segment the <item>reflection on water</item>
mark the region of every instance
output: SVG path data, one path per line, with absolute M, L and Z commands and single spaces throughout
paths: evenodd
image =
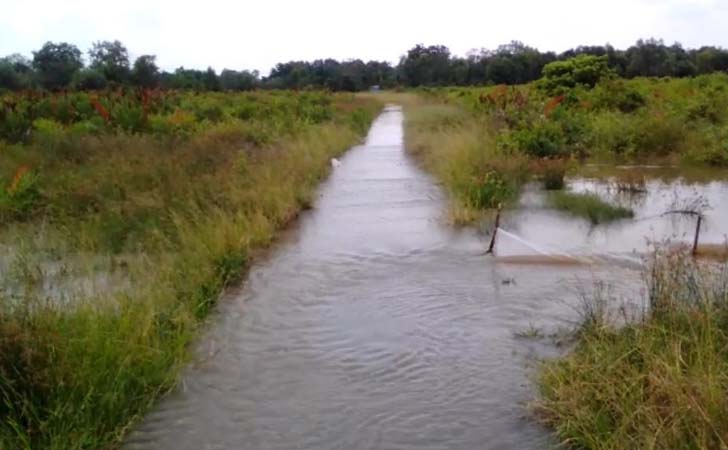
M 403 151 L 401 109 L 389 106 L 373 125 L 366 143 L 349 151 L 322 188 L 316 205 L 264 260 L 257 262 L 242 288 L 222 301 L 198 349 L 197 360 L 185 372 L 178 389 L 162 401 L 130 437 L 127 449 L 542 449 L 554 444 L 550 434 L 528 418 L 525 403 L 533 398 L 528 367 L 536 358 L 556 353 L 548 342 L 517 337 L 532 326 L 550 332 L 575 319 L 575 288 L 601 278 L 620 286 L 619 294 L 634 297 L 639 285 L 639 273 L 623 265 L 545 265 L 503 264 L 483 253 L 486 241 L 471 230 L 452 230 L 440 220 L 444 208 L 442 194 L 429 177 L 416 168 Z M 683 230 L 664 221 L 590 229 L 587 223 L 544 208 L 540 194 L 534 190 L 524 193 L 524 209 L 506 213 L 503 226 L 531 241 L 570 251 L 630 252 L 643 248 L 643 234 Z M 661 210 L 657 195 L 646 200 L 637 217 Z M 599 188 L 586 179 L 573 182 L 574 189 Z M 711 220 L 710 239 L 720 235 L 717 216 Z

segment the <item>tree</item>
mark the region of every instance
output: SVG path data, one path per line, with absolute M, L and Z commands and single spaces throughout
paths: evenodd
M 24 89 L 30 87 L 32 83 L 32 71 L 31 62 L 26 58 L 19 54 L 13 54 L 0 59 L 0 89 L 17 90 Z
M 539 83 L 539 87 L 543 89 L 550 94 L 556 94 L 560 93 L 565 89 L 576 87 L 578 85 L 590 88 L 594 87 L 600 80 L 610 78 L 614 75 L 614 71 L 608 67 L 607 60 L 607 56 L 596 56 L 584 54 L 563 61 L 557 61 L 547 64 L 543 69 L 543 76 Z
M 146 88 L 156 87 L 159 82 L 159 70 L 156 64 L 156 56 L 152 55 L 142 55 L 135 60 L 131 74 L 132 81 L 135 85 Z
M 728 71 L 728 51 L 721 48 L 711 47 L 701 47 L 698 51 L 693 51 L 693 55 L 695 62 L 697 72 L 701 74 L 710 73 L 716 71 Z
M 52 90 L 64 88 L 68 86 L 72 80 L 75 73 L 83 67 L 83 61 L 81 55 L 81 51 L 74 45 L 66 43 L 60 43 L 46 42 L 41 49 L 33 53 L 33 66 L 37 72 L 40 83 L 44 88 Z
M 212 67 L 208 67 L 204 74 L 202 78 L 202 83 L 205 90 L 212 91 L 220 91 L 220 82 L 216 73 Z
M 258 72 L 240 71 L 225 69 L 221 73 L 219 78 L 220 86 L 223 90 L 244 91 L 254 89 L 258 81 Z
M 629 62 L 626 69 L 626 76 L 630 77 L 643 76 L 665 76 L 672 73 L 668 66 L 669 56 L 667 48 L 662 40 L 651 39 L 645 40 L 638 40 L 637 43 L 626 51 L 626 55 Z
M 4 89 L 13 90 L 19 90 L 23 88 L 23 81 L 21 76 L 15 70 L 11 63 L 4 61 L 0 61 L 0 90 Z
M 127 81 L 129 74 L 130 67 L 128 52 L 125 46 L 119 40 L 113 41 L 103 41 L 95 42 L 92 47 L 88 52 L 90 59 L 90 64 L 91 68 L 98 70 L 111 82 L 122 83 Z
M 445 85 L 450 83 L 451 76 L 450 69 L 450 52 L 447 47 L 440 45 L 426 46 L 419 44 L 408 51 L 407 55 L 402 58 L 400 62 L 400 69 L 407 84 L 411 86 L 430 85 Z
M 96 69 L 89 68 L 87 69 L 83 69 L 75 73 L 72 85 L 75 89 L 82 90 L 95 90 L 104 89 L 107 85 L 107 80 L 103 73 Z

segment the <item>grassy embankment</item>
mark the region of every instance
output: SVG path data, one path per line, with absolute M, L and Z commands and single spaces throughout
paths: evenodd
M 567 170 L 585 160 L 607 162 L 664 163 L 724 167 L 728 164 L 728 75 L 717 74 L 685 79 L 612 79 L 600 81 L 594 88 L 574 87 L 555 97 L 550 96 L 535 83 L 512 87 L 500 86 L 485 88 L 444 88 L 424 89 L 419 92 L 419 104 L 408 109 L 406 130 L 408 147 L 443 184 L 453 198 L 451 214 L 454 221 L 467 223 L 478 219 L 479 211 L 516 198 L 521 183 L 533 176 L 540 177 L 549 188 L 559 188 Z
M 111 93 L 90 97 L 85 93 L 31 98 L 26 96 L 5 97 L 0 116 L 0 241 L 5 257 L 1 258 L 0 329 L 0 449 L 92 449 L 117 447 L 130 424 L 144 413 L 156 398 L 173 386 L 180 367 L 189 359 L 189 343 L 223 288 L 240 276 L 254 249 L 264 246 L 303 208 L 310 206 L 314 189 L 328 171 L 330 158 L 343 152 L 364 133 L 380 104 L 348 95 L 281 92 L 237 94 L 147 93 L 142 95 Z
M 600 297 L 589 299 L 581 327 L 577 330 L 575 350 L 563 359 L 545 362 L 539 371 L 538 382 L 542 398 L 536 409 L 540 417 L 555 430 L 567 448 L 612 450 L 631 449 L 723 449 L 728 445 L 728 352 L 728 281 L 726 267 L 704 266 L 683 253 L 656 256 L 647 278 L 648 303 L 643 317 L 630 319 L 619 327 L 608 311 L 613 311 L 613 300 Z

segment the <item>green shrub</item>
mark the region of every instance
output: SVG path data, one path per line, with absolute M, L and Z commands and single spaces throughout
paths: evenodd
M 513 197 L 517 190 L 517 186 L 514 183 L 507 180 L 496 171 L 489 171 L 483 175 L 474 179 L 466 193 L 469 206 L 476 209 L 481 209 L 496 208 L 500 204 L 505 202 Z
M 679 149 L 686 135 L 684 122 L 676 116 L 658 111 L 653 112 L 649 111 L 647 113 L 633 118 L 635 130 L 634 139 L 636 152 L 641 155 L 650 155 L 665 156 Z
M 0 187 L 0 222 L 15 220 L 24 220 L 29 218 L 37 205 L 40 203 L 41 196 L 38 184 L 38 176 L 25 167 L 21 167 L 16 173 L 13 179 L 5 186 Z
M 553 121 L 545 120 L 541 120 L 521 129 L 512 132 L 509 137 L 507 135 L 503 137 L 510 140 L 512 144 L 506 144 L 506 146 L 515 145 L 516 148 L 528 155 L 537 158 L 562 156 L 567 154 L 566 141 L 563 131 L 560 125 Z
M 66 131 L 61 124 L 51 119 L 38 119 L 33 122 L 33 139 L 36 144 L 50 153 L 56 153 L 64 145 L 67 135 Z
M 538 82 L 538 87 L 550 95 L 556 95 L 561 94 L 574 87 L 581 86 L 592 88 L 601 80 L 615 76 L 613 70 L 609 68 L 606 56 L 581 55 L 562 61 L 555 61 L 544 66 L 542 73 L 542 77 Z
M 118 102 L 113 105 L 110 112 L 111 116 L 111 122 L 122 130 L 129 133 L 139 133 L 145 131 L 147 124 L 147 118 L 143 106 L 140 104 L 134 104 L 130 102 Z
M 635 83 L 620 79 L 614 79 L 599 83 L 594 90 L 592 97 L 594 100 L 594 107 L 598 108 L 611 109 L 617 110 L 626 113 L 632 113 L 647 104 L 647 99 L 643 93 L 635 86 Z
M 721 127 L 713 127 L 709 129 L 693 133 L 698 137 L 689 143 L 690 145 L 684 156 L 687 161 L 693 163 L 724 167 L 728 165 L 728 125 Z
M 196 127 L 196 119 L 194 115 L 190 113 L 180 110 L 178 110 L 173 113 L 168 115 L 153 115 L 148 117 L 150 130 L 155 134 L 173 136 L 187 136 L 193 133 Z
M 633 119 L 625 113 L 606 111 L 595 114 L 592 119 L 590 128 L 588 132 L 587 141 L 591 149 L 606 154 L 613 154 L 619 156 L 634 154 L 636 145 L 635 128 Z

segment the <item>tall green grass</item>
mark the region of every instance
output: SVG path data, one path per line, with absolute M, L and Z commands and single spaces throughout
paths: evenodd
M 327 99 L 329 118 L 314 122 L 302 119 L 293 107 L 282 122 L 296 125 L 276 134 L 278 125 L 260 116 L 254 125 L 268 137 L 264 140 L 250 139 L 251 124 L 234 117 L 203 127 L 186 137 L 119 133 L 73 137 L 65 126 L 53 139 L 62 143 L 63 153 L 49 153 L 47 142 L 8 146 L 0 156 L 0 173 L 14 174 L 19 166 L 27 166 L 36 177 L 37 198 L 22 216 L 6 216 L 0 235 L 1 243 L 14 252 L 7 266 L 17 268 L 3 273 L 0 318 L 0 449 L 92 449 L 117 447 L 128 429 L 156 399 L 174 385 L 179 370 L 189 358 L 189 346 L 201 322 L 227 285 L 240 277 L 256 248 L 266 245 L 310 202 L 314 190 L 330 168 L 329 160 L 359 140 L 380 104 L 344 95 Z M 102 281 L 92 289 L 83 289 L 85 276 Z
M 469 223 L 476 219 L 482 210 L 495 208 L 516 198 L 528 172 L 528 159 L 519 152 L 500 148 L 496 141 L 496 131 L 490 122 L 472 115 L 458 106 L 434 103 L 423 103 L 406 107 L 405 128 L 407 148 L 443 185 L 451 196 L 450 217 L 454 223 Z
M 572 353 L 561 359 L 545 362 L 539 371 L 538 383 L 542 399 L 536 407 L 540 417 L 555 430 L 567 448 L 608 450 L 635 449 L 721 449 L 728 444 L 728 335 L 728 273 L 725 266 L 705 265 L 682 253 L 660 253 L 652 262 L 646 277 L 646 293 L 649 302 L 642 317 L 630 318 L 620 326 L 608 312 L 616 307 L 598 296 L 586 302 L 588 313 L 578 333 L 576 346 Z

